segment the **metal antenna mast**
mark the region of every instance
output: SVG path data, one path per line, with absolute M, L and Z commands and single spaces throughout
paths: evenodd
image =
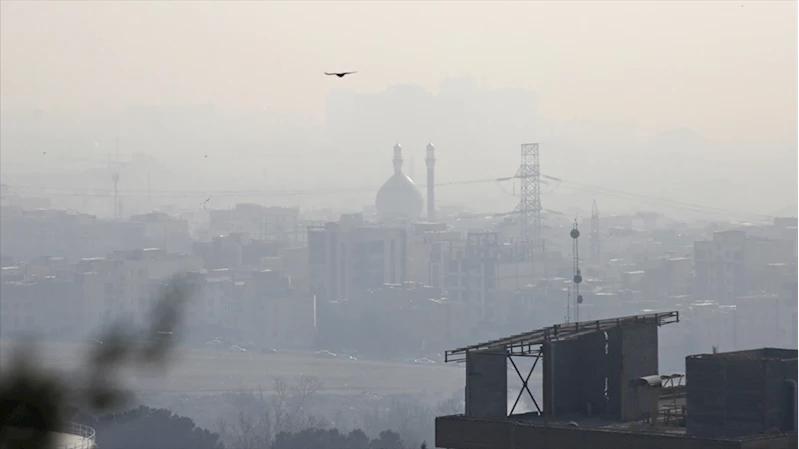
M 595 199 L 592 206 L 591 223 L 591 257 L 592 261 L 595 265 L 599 265 L 601 261 L 600 248 L 599 214 L 598 207 Z
M 578 239 L 580 235 L 578 228 L 577 220 L 575 219 L 572 230 L 569 232 L 573 240 L 573 270 L 574 274 L 573 281 L 575 294 L 574 317 L 574 322 L 579 322 L 579 306 L 583 301 L 582 295 L 580 295 L 579 286 L 582 281 L 581 272 L 579 266 L 579 252 Z
M 517 207 L 520 217 L 522 237 L 532 241 L 533 252 L 539 251 L 541 243 L 541 215 L 540 180 L 539 147 L 537 143 L 521 144 L 521 163 L 516 175 L 520 180 L 521 185 L 520 194 L 520 201 Z

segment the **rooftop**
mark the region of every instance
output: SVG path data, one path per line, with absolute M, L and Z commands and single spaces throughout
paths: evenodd
M 510 355 L 524 355 L 534 351 L 532 346 L 538 346 L 550 342 L 572 338 L 588 333 L 607 330 L 618 327 L 643 324 L 656 324 L 660 326 L 671 323 L 679 322 L 679 312 L 674 311 L 599 320 L 560 324 L 533 331 L 456 349 L 445 351 L 445 362 L 460 362 L 465 360 L 466 353 L 470 351 L 503 349 Z
M 746 350 L 712 354 L 700 354 L 687 357 L 691 359 L 705 359 L 728 360 L 796 360 L 798 357 L 798 350 L 774 348 L 759 348 L 761 349 Z

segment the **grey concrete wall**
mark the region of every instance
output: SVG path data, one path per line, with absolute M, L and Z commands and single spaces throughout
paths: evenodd
M 605 413 L 605 382 L 608 367 L 605 349 L 605 335 L 601 332 L 594 332 L 576 339 L 557 342 L 545 345 L 543 366 L 544 370 L 544 407 L 555 415 L 567 413 L 583 413 L 600 414 Z
M 606 360 L 607 365 L 608 391 L 607 407 L 608 415 L 622 417 L 622 403 L 630 413 L 636 408 L 635 392 L 629 388 L 629 381 L 640 377 L 659 374 L 658 359 L 658 327 L 654 324 L 642 324 L 642 325 L 617 328 L 608 331 L 608 352 Z M 649 397 L 639 399 L 638 408 L 646 410 Z M 626 418 L 633 419 L 637 413 L 633 413 Z
M 641 415 L 640 409 L 648 410 L 649 397 L 642 397 L 638 399 L 639 410 L 636 410 L 635 392 L 628 387 L 630 381 L 641 377 L 660 374 L 658 364 L 658 327 L 654 324 L 643 325 L 620 328 L 622 351 L 623 356 L 622 365 L 623 374 L 621 378 L 621 386 L 627 390 L 625 395 L 626 403 L 624 410 L 630 412 L 626 416 L 622 415 L 623 419 L 633 420 L 638 419 Z
M 544 404 L 545 410 L 549 410 L 551 415 L 557 416 L 561 414 L 575 412 L 581 409 L 581 393 L 580 388 L 582 381 L 581 376 L 583 372 L 580 357 L 580 340 L 568 340 L 546 344 L 544 351 L 544 368 L 547 373 L 544 384 Z
M 608 357 L 605 351 L 606 338 L 604 332 L 596 332 L 584 336 L 579 339 L 580 344 L 581 382 L 580 387 L 581 393 L 582 411 L 586 412 L 590 408 L 592 414 L 605 414 L 607 405 L 605 395 L 605 387 L 608 370 Z
M 622 371 L 622 335 L 619 329 L 617 328 L 607 331 L 608 347 L 608 352 L 606 360 L 607 369 L 608 387 L 607 414 L 611 416 L 621 417 L 622 381 L 621 377 Z
M 549 427 L 540 425 L 518 424 L 511 421 L 501 422 L 497 421 L 475 420 L 462 417 L 438 417 L 435 422 L 436 435 L 435 446 L 453 449 L 493 449 L 498 448 L 521 449 L 672 449 L 793 449 L 797 447 L 797 433 L 769 436 L 745 441 L 704 439 L 682 435 L 615 431 L 603 429 L 585 429 L 569 427 Z
M 687 396 L 687 429 L 690 434 L 700 436 L 733 437 L 752 435 L 783 427 L 785 401 L 783 386 L 785 379 L 797 379 L 797 360 L 787 360 L 748 358 L 736 358 L 722 355 L 717 357 L 713 356 L 696 356 L 686 358 Z
M 466 358 L 466 386 L 465 407 L 467 416 L 477 418 L 491 418 L 506 419 L 508 411 L 507 360 L 504 351 L 498 352 L 481 351 L 479 352 L 468 352 Z

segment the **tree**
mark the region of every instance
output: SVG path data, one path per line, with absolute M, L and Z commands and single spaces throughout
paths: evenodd
M 405 446 L 399 434 L 395 432 L 388 430 L 380 432 L 379 437 L 371 442 L 370 447 L 372 449 L 404 449 Z
M 138 407 L 118 414 L 105 415 L 92 421 L 90 417 L 80 417 L 82 421 L 94 427 L 97 433 L 96 440 L 98 447 L 105 449 L 224 449 L 218 435 L 198 427 L 191 419 L 177 415 L 166 409 L 155 409 L 142 406 Z
M 310 448 L 317 449 L 405 449 L 405 446 L 398 433 L 391 431 L 382 431 L 377 439 L 370 440 L 362 430 L 356 429 L 346 435 L 342 434 L 336 429 L 320 429 L 305 429 L 296 433 L 282 432 L 277 435 L 271 449 L 306 449 Z
M 393 400 L 387 409 L 376 409 L 368 411 L 361 415 L 361 426 L 368 432 L 373 434 L 383 429 L 393 429 L 403 441 L 415 446 L 432 434 L 432 424 L 434 420 L 434 414 L 432 409 L 421 403 L 414 401 Z
M 245 393 L 238 396 L 236 417 L 220 420 L 219 430 L 227 446 L 232 449 L 259 449 L 268 448 L 277 434 L 284 433 L 289 434 L 305 429 L 315 429 L 324 427 L 324 420 L 306 413 L 322 385 L 315 376 L 302 376 L 292 383 L 281 377 L 273 377 L 274 394 L 268 397 L 261 387 L 256 394 Z

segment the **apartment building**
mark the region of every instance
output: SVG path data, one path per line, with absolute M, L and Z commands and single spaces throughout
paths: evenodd
M 387 283 L 395 284 L 407 281 L 407 265 L 408 233 L 403 227 L 385 227 L 364 224 L 361 216 L 346 217 L 338 222 L 328 222 L 324 226 L 310 227 L 308 233 L 309 288 L 319 300 L 328 301 L 357 297 L 365 290 L 378 287 Z
M 130 221 L 136 223 L 141 223 L 143 226 L 143 231 L 144 247 L 156 247 L 161 248 L 172 253 L 187 254 L 191 252 L 192 244 L 188 221 L 162 212 L 153 212 L 145 214 L 131 216 Z
M 730 304 L 737 296 L 745 296 L 747 292 L 747 278 L 745 258 L 746 244 L 746 233 L 741 231 L 714 232 L 712 241 L 699 241 L 694 243 L 695 295 L 697 299 L 708 301 L 715 301 L 721 304 Z
M 209 211 L 209 233 L 212 237 L 228 235 L 232 233 L 245 233 L 254 239 L 273 240 L 288 240 L 298 243 L 303 239 L 300 234 L 299 209 L 279 207 L 268 207 L 256 204 L 236 204 L 232 209 L 218 209 Z
M 314 346 L 317 332 L 316 317 L 316 300 L 313 294 L 293 288 L 291 278 L 274 270 L 262 270 L 252 273 L 252 278 L 246 285 L 244 318 L 242 324 L 250 339 L 275 347 L 294 348 L 309 348 Z

